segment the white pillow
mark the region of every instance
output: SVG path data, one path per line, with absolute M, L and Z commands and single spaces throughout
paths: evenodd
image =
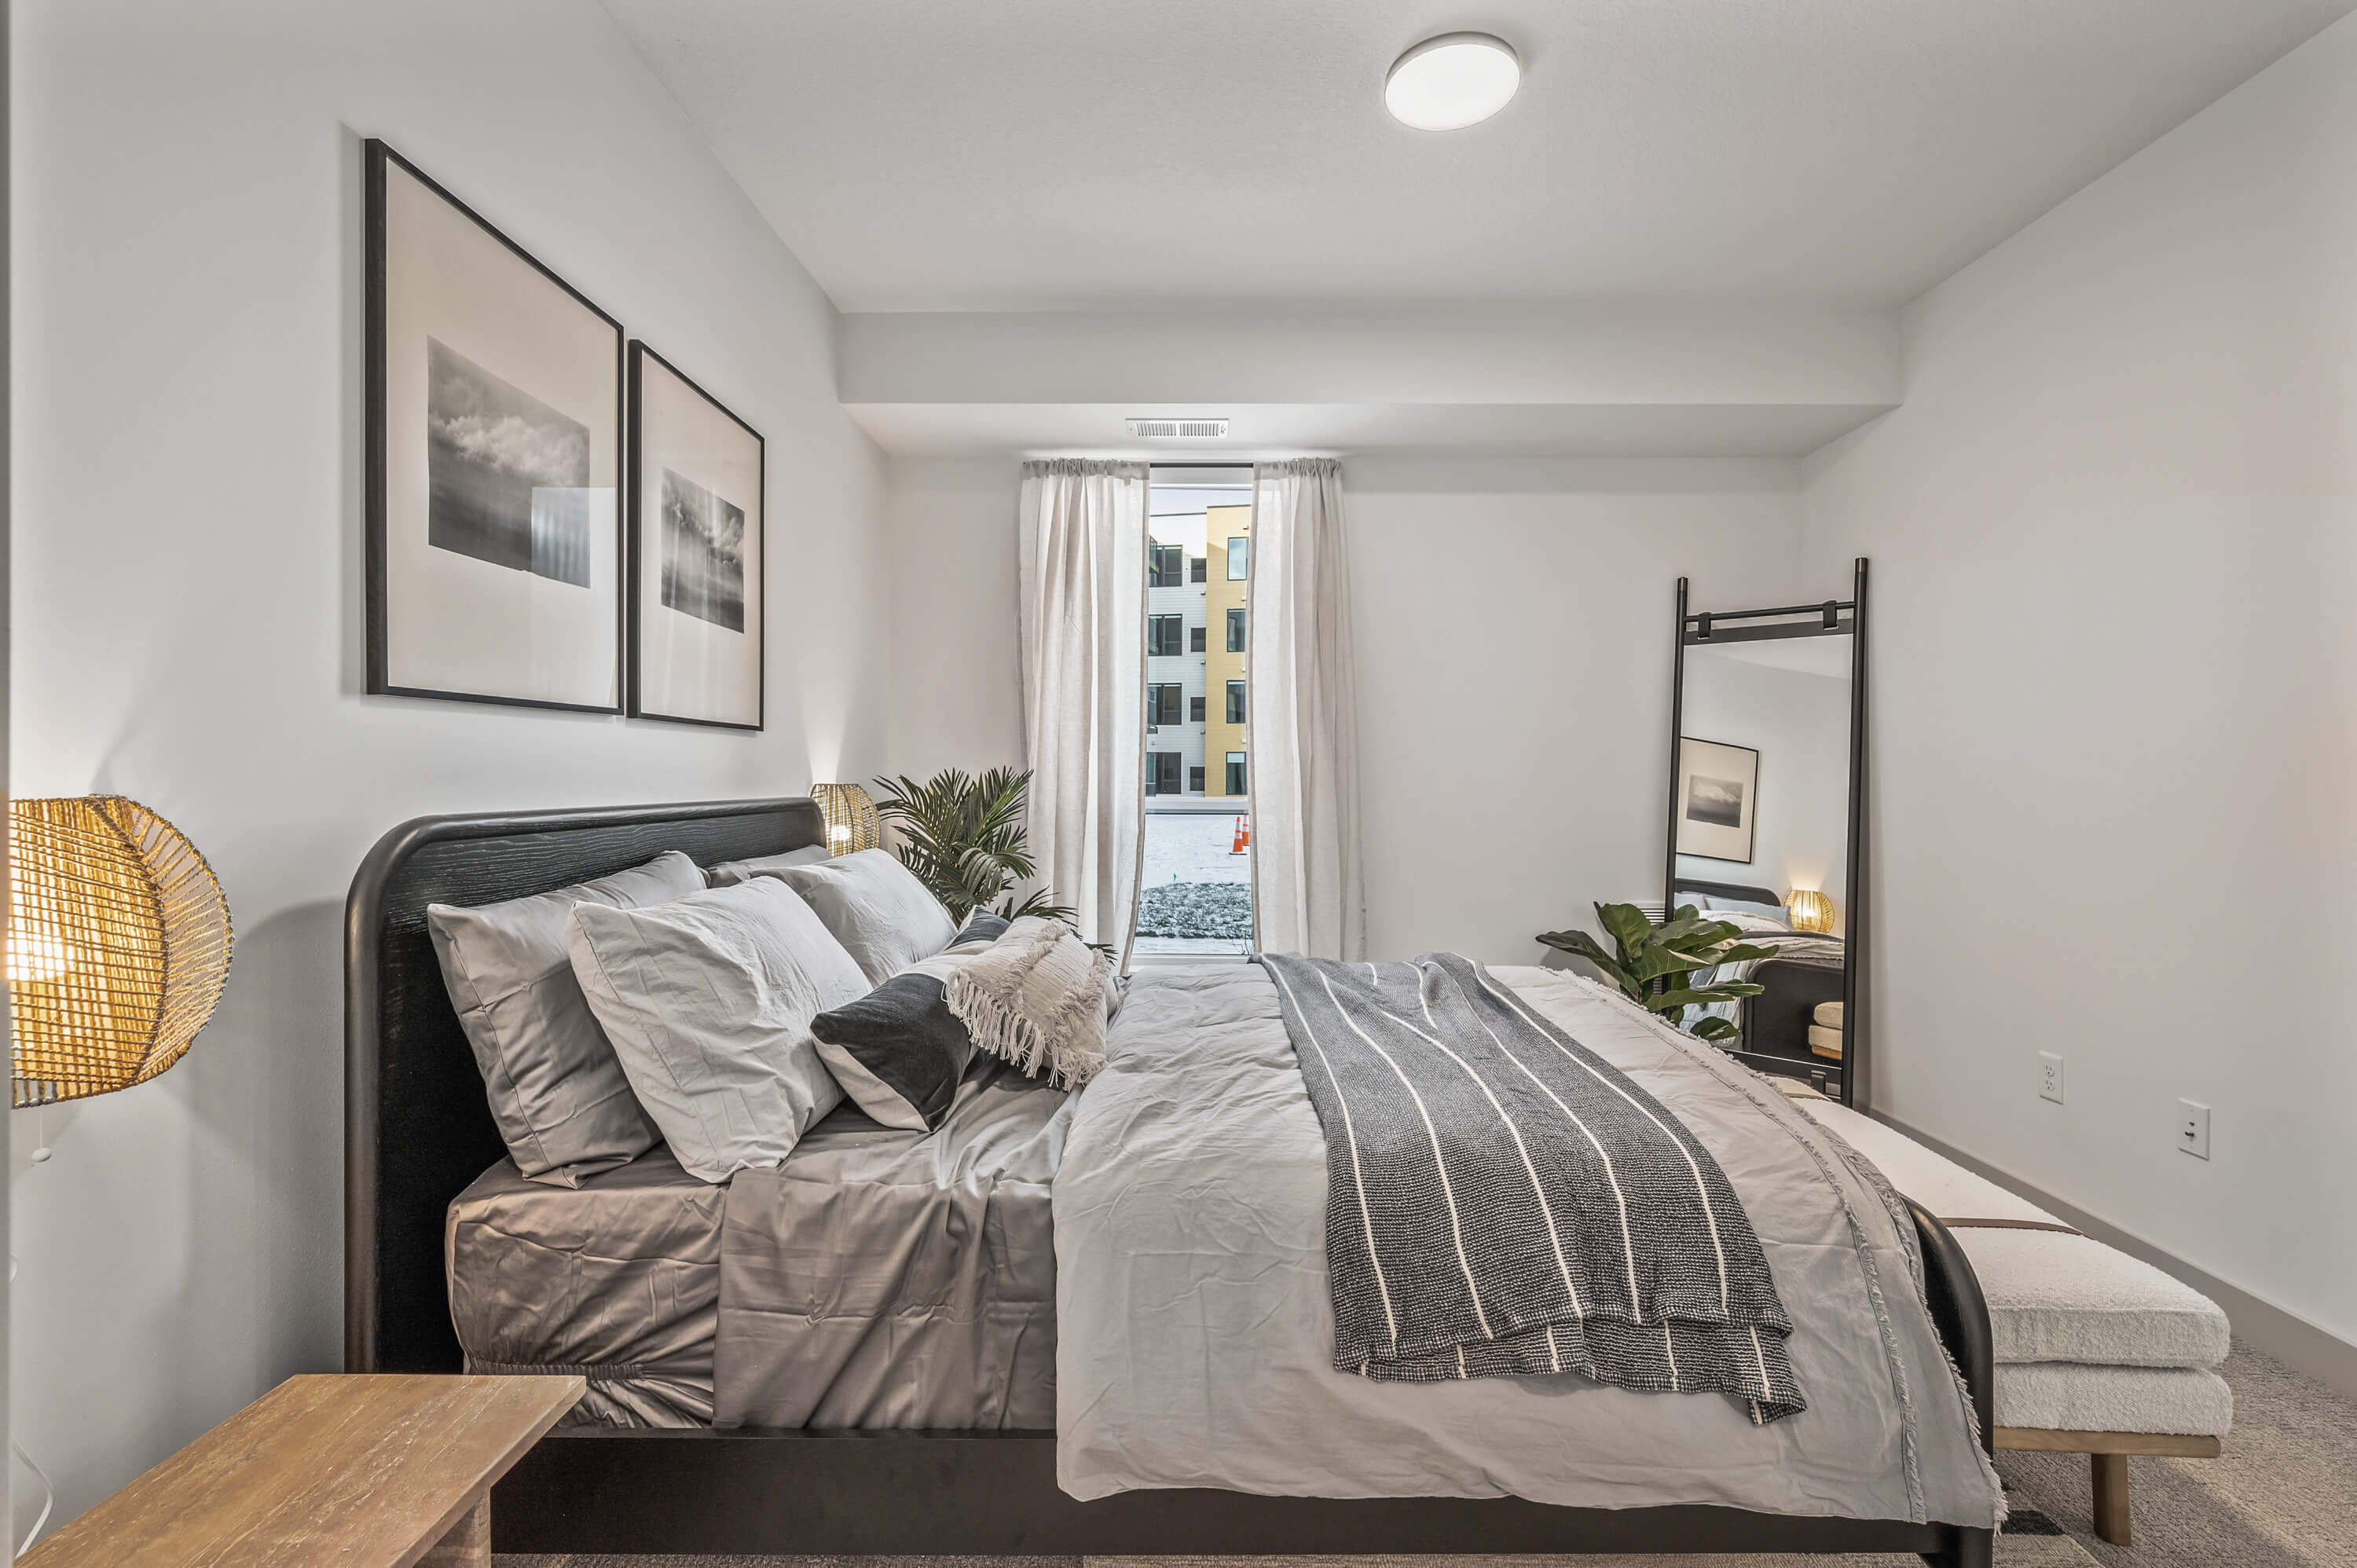
M 793 866 L 827 862 L 833 858 L 832 851 L 823 845 L 811 845 L 772 855 L 717 864 L 705 869 L 705 875 L 707 886 L 715 887 L 736 886 L 755 876 Z
M 841 1101 L 842 1090 L 818 1056 L 809 1026 L 814 1015 L 856 1000 L 870 989 L 858 967 L 792 889 L 766 875 L 736 886 L 697 892 L 660 906 L 630 910 L 579 905 L 567 921 L 567 946 L 575 973 L 640 1102 L 684 1169 L 706 1182 L 720 1183 L 742 1168 L 778 1165 L 813 1123 Z
M 863 970 L 872 986 L 880 985 L 903 968 L 942 952 L 958 935 L 948 910 L 897 857 L 884 849 L 870 849 L 820 864 L 764 870 L 762 875 L 780 879 L 800 895 Z

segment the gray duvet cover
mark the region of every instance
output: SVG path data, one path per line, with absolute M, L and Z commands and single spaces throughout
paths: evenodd
M 1809 1408 L 1762 1427 L 1724 1395 L 1641 1393 L 1565 1374 L 1422 1384 L 1378 1382 L 1337 1371 L 1325 1253 L 1326 1147 L 1268 979 L 1256 966 L 1146 973 L 1136 980 L 1109 1036 L 1107 1068 L 1077 1101 L 1056 1189 L 1059 1478 L 1082 1499 L 1143 1487 L 1199 1487 L 1297 1496 L 1519 1496 L 1546 1503 L 1615 1508 L 1703 1502 L 1790 1514 L 1994 1524 L 2002 1496 L 1974 1434 L 1968 1405 L 1920 1298 L 1910 1240 L 1871 1170 L 1750 1073 L 1582 981 L 1553 970 L 1496 970 L 1498 979 L 1673 1110 L 1724 1168 L 1751 1219 L 1794 1327 L 1787 1347 Z

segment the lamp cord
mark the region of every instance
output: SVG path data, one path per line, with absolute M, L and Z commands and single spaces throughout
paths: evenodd
M 53 1511 L 57 1497 L 53 1483 L 41 1467 L 12 1435 L 9 1445 L 12 1452 L 38 1480 L 43 1489 L 44 1498 L 39 1513 L 22 1541 L 16 1543 L 11 1554 L 11 1561 L 22 1556 L 39 1535 Z M 37 1107 L 37 1146 L 30 1157 L 33 1164 L 46 1163 L 53 1155 L 46 1140 L 45 1107 Z M 8 1278 L 12 1287 L 19 1271 L 18 1261 L 13 1252 L 9 1256 Z

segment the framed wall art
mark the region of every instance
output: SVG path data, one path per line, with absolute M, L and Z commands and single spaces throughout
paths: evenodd
M 630 353 L 630 447 L 629 553 L 630 669 L 630 714 L 636 716 L 748 729 L 763 727 L 765 442 L 753 429 L 641 341 L 632 341 Z
M 1754 857 L 1760 753 L 1756 749 L 1681 736 L 1676 800 L 1678 812 L 1675 854 L 1749 864 Z
M 623 707 L 622 458 L 624 334 L 619 323 L 378 139 L 365 142 L 368 691 L 618 714 Z

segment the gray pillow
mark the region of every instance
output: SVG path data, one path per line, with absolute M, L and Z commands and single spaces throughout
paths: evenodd
M 821 864 L 787 867 L 771 873 L 802 897 L 866 973 L 871 987 L 879 985 L 907 966 L 942 952 L 957 937 L 957 929 L 945 908 L 898 858 L 886 850 L 874 848 Z
M 491 1112 L 520 1173 L 533 1180 L 573 1187 L 585 1176 L 628 1163 L 658 1141 L 576 981 L 566 950 L 565 918 L 577 905 L 626 908 L 658 905 L 703 887 L 703 872 L 685 854 L 669 851 L 645 865 L 601 879 L 479 908 L 430 904 L 425 919 L 445 981 L 482 1074 Z
M 813 1123 L 841 1101 L 843 1091 L 819 1058 L 809 1026 L 815 1014 L 856 1000 L 870 988 L 858 967 L 796 894 L 774 877 L 758 876 L 742 885 L 697 892 L 661 906 L 632 910 L 578 905 L 568 924 L 567 941 L 575 972 L 632 1086 L 683 1168 L 708 1182 L 724 1182 L 739 1169 L 779 1165 Z
M 811 845 L 772 855 L 718 864 L 707 868 L 705 875 L 708 886 L 718 887 L 738 885 L 756 875 L 773 873 L 790 866 L 825 863 L 834 857 L 825 845 Z
M 851 1003 L 816 1015 L 812 1026 L 819 1056 L 848 1096 L 871 1118 L 886 1127 L 921 1132 L 938 1128 L 948 1114 L 976 1047 L 964 1024 L 948 1007 L 943 992 L 947 979 L 971 956 L 951 951 L 911 966 Z

